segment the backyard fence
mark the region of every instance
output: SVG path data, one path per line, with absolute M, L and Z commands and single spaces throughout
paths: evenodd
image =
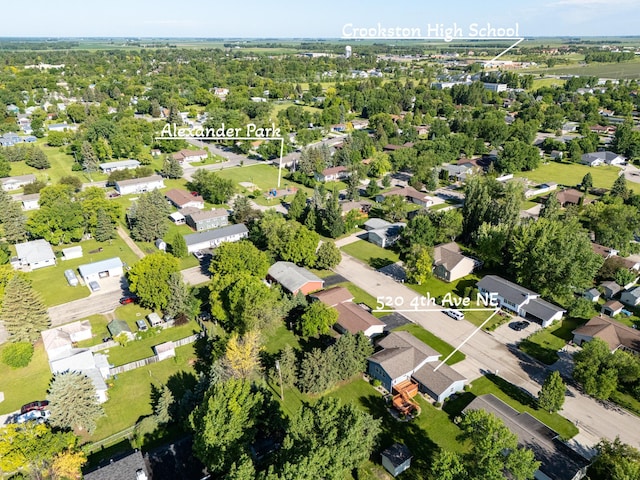
M 115 347 L 120 345 L 119 343 L 113 340 L 108 340 L 110 341 L 105 342 L 89 347 L 90 352 L 96 352 Z

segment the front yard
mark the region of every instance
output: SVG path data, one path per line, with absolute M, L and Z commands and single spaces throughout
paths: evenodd
M 341 250 L 345 253 L 367 264 L 373 268 L 378 269 L 391 264 L 395 263 L 399 261 L 399 255 L 394 251 L 383 248 L 364 240 L 359 240 L 355 242 L 341 247 Z
M 412 324 L 407 324 L 395 329 L 395 331 L 407 331 L 423 342 L 437 351 L 442 355 L 440 360 L 443 360 L 448 357 L 455 348 L 443 340 L 418 325 Z M 457 351 L 446 363 L 452 365 L 465 359 L 467 357 L 461 351 Z
M 45 399 L 51 376 L 46 353 L 42 341 L 40 341 L 35 344 L 34 354 L 29 365 L 23 368 L 13 369 L 1 363 L 2 372 L 0 378 L 0 392 L 3 392 L 5 397 L 4 401 L 0 403 L 0 414 L 6 414 L 18 410 L 22 405 L 33 401 Z M 0 347 L 0 354 L 5 347 L 10 344 L 6 343 Z
M 519 348 L 526 353 L 546 364 L 550 365 L 554 363 L 558 360 L 557 351 L 563 348 L 568 341 L 572 340 L 573 336 L 571 332 L 587 321 L 583 319 L 569 318 L 564 318 L 562 321 L 547 328 L 540 330 L 529 337 L 521 341 Z

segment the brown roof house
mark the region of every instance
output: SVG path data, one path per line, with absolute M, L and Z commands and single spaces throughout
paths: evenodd
M 347 167 L 343 166 L 337 166 L 333 167 L 327 168 L 320 172 L 315 172 L 315 179 L 321 182 L 336 181 L 340 180 L 345 179 L 350 176 L 350 172 L 348 171 Z
M 382 348 L 369 358 L 368 374 L 373 378 L 380 380 L 385 388 L 391 393 L 394 386 L 409 381 L 416 381 L 421 391 L 430 395 L 435 401 L 442 402 L 452 394 L 462 391 L 467 380 L 452 368 L 445 364 L 440 365 L 440 358 L 441 354 L 419 340 L 408 332 L 404 331 L 394 331 L 378 342 L 377 347 Z
M 205 150 L 190 150 L 184 149 L 173 154 L 173 159 L 174 159 L 181 163 L 184 162 L 195 162 L 205 160 L 208 156 L 208 152 Z
M 421 192 L 410 186 L 403 187 L 398 187 L 386 192 L 380 194 L 376 196 L 375 200 L 379 203 L 383 202 L 386 197 L 394 195 L 398 195 L 403 197 L 408 201 L 426 208 L 433 206 L 436 202 L 432 197 L 423 192 Z
M 342 333 L 348 332 L 355 334 L 362 332 L 365 336 L 370 337 L 383 333 L 386 324 L 374 316 L 364 308 L 353 303 L 352 304 L 353 296 L 346 287 L 334 287 L 329 289 L 317 292 L 310 295 L 311 298 L 322 302 L 326 305 L 337 309 L 339 315 L 335 328 Z
M 166 192 L 165 191 L 165 196 L 169 202 L 179 209 L 190 207 L 201 209 L 204 209 L 204 200 L 202 196 L 198 195 L 193 195 L 189 192 L 179 189 L 172 189 Z
M 613 317 L 621 313 L 624 307 L 622 303 L 616 300 L 609 300 L 603 305 L 601 310 L 603 314 Z
M 580 345 L 595 338 L 599 338 L 606 342 L 612 352 L 620 348 L 624 350 L 640 354 L 640 331 L 627 326 L 609 317 L 603 315 L 599 315 L 589 320 L 585 325 L 573 330 L 573 342 Z
M 307 269 L 298 266 L 291 262 L 280 261 L 273 264 L 268 271 L 268 279 L 276 282 L 282 286 L 285 290 L 294 295 L 300 292 L 305 295 L 323 288 L 325 282 Z
M 588 199 L 584 198 L 584 194 L 578 190 L 571 188 L 567 189 L 564 189 L 556 193 L 556 197 L 558 201 L 562 207 L 567 207 L 573 205 L 578 205 L 590 203 L 592 202 Z
M 446 244 L 441 244 L 434 247 L 433 274 L 438 278 L 447 282 L 451 282 L 468 275 L 472 273 L 477 266 L 477 262 L 471 258 L 462 254 L 459 246 L 454 241 Z

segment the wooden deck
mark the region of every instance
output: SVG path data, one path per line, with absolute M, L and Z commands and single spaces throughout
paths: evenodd
M 392 403 L 394 408 L 402 414 L 407 415 L 419 410 L 419 408 L 417 404 L 411 400 L 418 392 L 418 384 L 409 379 L 394 386 L 393 389 L 394 394 Z

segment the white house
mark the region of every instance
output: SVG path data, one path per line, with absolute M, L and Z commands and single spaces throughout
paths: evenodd
M 156 175 L 152 175 L 152 176 L 135 179 L 116 181 L 115 186 L 116 190 L 122 195 L 131 194 L 139 194 L 154 190 L 160 189 L 165 187 L 162 176 Z
M 0 178 L 0 184 L 2 185 L 2 189 L 6 191 L 11 191 L 19 189 L 23 187 L 28 184 L 32 183 L 37 180 L 35 174 L 28 174 L 26 175 L 16 176 L 12 177 Z
M 336 181 L 344 179 L 350 176 L 349 170 L 344 166 L 337 166 L 335 167 L 326 168 L 321 172 L 315 174 L 315 179 L 321 182 Z
M 112 162 L 102 163 L 99 166 L 103 173 L 110 173 L 114 171 L 117 171 L 130 169 L 134 169 L 140 166 L 140 162 L 136 160 L 131 159 L 127 160 L 117 161 Z
M 22 205 L 22 209 L 26 211 L 36 210 L 40 208 L 39 203 L 40 195 L 38 192 L 33 194 L 23 195 L 21 199 Z
M 123 275 L 123 263 L 119 257 L 112 258 L 88 264 L 81 265 L 77 268 L 86 284 L 92 281 L 97 281 L 102 278 L 111 277 L 117 277 Z
M 593 166 L 598 166 L 604 164 L 618 166 L 623 164 L 626 162 L 626 158 L 613 152 L 609 151 L 602 151 L 598 152 L 586 153 L 581 156 L 581 163 L 586 165 Z
M 67 356 L 73 347 L 73 343 L 92 338 L 92 331 L 90 322 L 87 319 L 82 321 L 78 321 L 47 330 L 41 332 L 44 347 L 49 359 L 51 360 Z
M 248 228 L 243 224 L 235 224 L 224 227 L 186 235 L 184 237 L 189 253 L 216 247 L 225 242 L 235 242 L 248 237 Z
M 553 321 L 560 320 L 565 312 L 563 309 L 541 299 L 539 294 L 495 275 L 487 275 L 477 284 L 479 293 L 486 296 L 490 294 L 495 294 L 500 307 L 511 311 L 524 318 L 530 319 L 539 323 L 544 327 L 549 326 Z
M 48 266 L 54 266 L 56 263 L 56 258 L 51 246 L 46 240 L 40 239 L 37 240 L 21 243 L 15 245 L 16 249 L 18 262 L 20 267 L 28 267 L 32 270 L 34 270 Z

